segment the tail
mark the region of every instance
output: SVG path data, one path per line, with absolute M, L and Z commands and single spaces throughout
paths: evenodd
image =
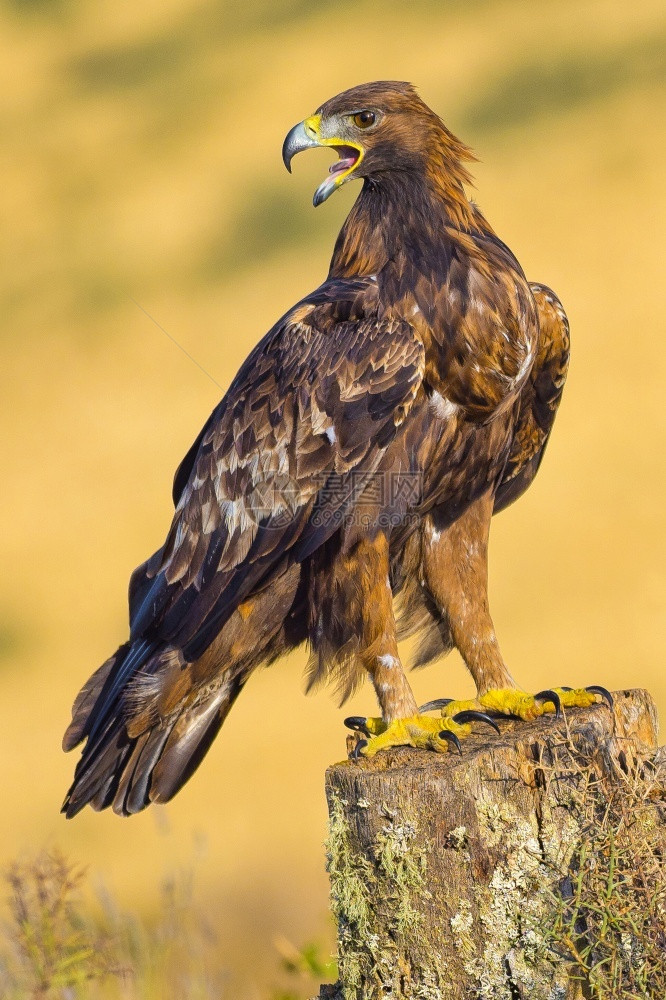
M 150 712 L 132 713 L 131 719 L 118 706 L 122 688 L 130 676 L 142 668 L 141 679 L 150 682 L 150 658 L 155 654 L 152 646 L 139 651 L 137 643 L 124 645 L 96 671 L 81 691 L 74 704 L 72 721 L 63 738 L 63 750 L 71 750 L 87 737 L 86 745 L 76 768 L 74 779 L 61 809 L 69 819 L 89 803 L 97 811 L 111 806 L 117 814 L 126 816 L 140 811 L 152 802 L 166 802 L 174 796 L 192 775 L 203 759 L 244 684 L 247 673 L 231 678 L 225 677 L 217 687 L 181 699 L 172 713 L 165 718 Z
M 251 672 L 262 662 L 270 663 L 306 637 L 307 620 L 302 610 L 300 565 L 288 566 L 266 589 L 255 593 L 237 610 L 199 660 L 189 661 L 181 650 L 160 641 L 136 640 L 125 644 L 90 677 L 74 703 L 72 719 L 62 742 L 66 751 L 87 740 L 61 811 L 71 818 L 89 803 L 96 811 L 109 807 L 122 816 L 139 812 L 152 802 L 168 802 L 193 774 L 207 752 Z

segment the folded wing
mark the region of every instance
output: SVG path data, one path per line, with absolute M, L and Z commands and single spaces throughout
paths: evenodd
M 84 757 L 89 756 L 117 717 L 126 685 L 140 671 L 145 675 L 161 669 L 165 651 L 176 650 L 184 662 L 194 662 L 205 652 L 238 606 L 258 587 L 265 587 L 286 562 L 302 562 L 337 529 L 379 463 L 419 390 L 423 375 L 425 350 L 411 328 L 402 321 L 378 321 L 374 314 L 339 320 L 328 296 L 319 291 L 279 322 L 249 356 L 179 469 L 174 486 L 177 509 L 164 547 L 135 573 L 130 590 L 130 642 L 106 670 L 102 687 L 83 696 L 65 741 L 68 747 L 88 736 Z

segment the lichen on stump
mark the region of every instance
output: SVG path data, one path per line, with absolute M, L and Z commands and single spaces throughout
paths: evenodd
M 327 852 L 333 913 L 338 925 L 339 984 L 322 988 L 320 996 L 348 1000 L 580 1000 L 662 1000 L 666 994 L 666 853 L 665 768 L 656 749 L 656 711 L 646 691 L 616 692 L 614 714 L 604 705 L 568 710 L 564 719 L 543 718 L 531 723 L 501 720 L 501 737 L 481 733 L 465 741 L 462 757 L 401 748 L 384 752 L 369 760 L 336 764 L 328 770 L 326 784 L 330 822 Z

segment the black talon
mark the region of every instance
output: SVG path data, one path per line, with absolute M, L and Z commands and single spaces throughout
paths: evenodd
M 344 725 L 348 728 L 354 731 L 362 732 L 365 736 L 370 737 L 370 733 L 367 727 L 367 719 L 364 717 L 347 717 L 344 721 Z
M 455 699 L 447 698 L 433 700 L 422 705 L 419 709 L 419 713 L 438 710 L 443 708 L 452 703 Z
M 586 691 L 600 695 L 602 699 L 606 702 L 610 710 L 612 711 L 614 706 L 614 701 L 610 692 L 604 687 L 597 685 L 591 685 L 585 688 Z
M 462 758 L 462 747 L 459 739 L 456 734 L 449 730 L 446 729 L 439 732 L 439 737 L 456 747 L 458 753 Z
M 351 756 L 353 760 L 358 761 L 360 755 L 360 751 L 369 745 L 367 740 L 361 740 L 356 743 Z
M 552 702 L 555 706 L 555 718 L 558 719 L 561 717 L 561 701 L 558 694 L 554 691 L 549 689 L 541 692 L 534 696 L 534 700 L 537 702 Z
M 494 720 L 487 714 L 476 710 L 465 710 L 456 714 L 453 718 L 454 722 L 462 724 L 476 721 L 485 723 L 489 725 L 499 734 L 501 734 L 500 728 Z
M 573 690 L 573 688 L 569 686 L 561 686 L 561 690 L 565 692 L 569 692 Z

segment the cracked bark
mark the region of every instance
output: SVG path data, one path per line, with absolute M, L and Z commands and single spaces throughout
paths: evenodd
M 657 712 L 647 691 L 617 691 L 613 713 L 604 705 L 568 710 L 562 720 L 546 717 L 531 723 L 502 719 L 500 737 L 483 731 L 463 742 L 463 758 L 399 748 L 356 763 L 346 762 L 330 767 L 325 778 L 330 822 L 328 854 L 332 907 L 338 926 L 339 984 L 322 987 L 320 998 L 446 1000 L 580 1000 L 600 995 L 573 958 L 585 945 L 585 927 L 575 924 L 572 941 L 555 931 L 558 914 L 567 917 L 581 851 L 605 802 L 636 794 L 637 781 L 645 782 L 649 826 L 661 839 L 666 857 L 666 824 L 662 807 L 664 769 L 657 747 Z M 592 863 L 603 866 L 608 861 L 601 855 Z

